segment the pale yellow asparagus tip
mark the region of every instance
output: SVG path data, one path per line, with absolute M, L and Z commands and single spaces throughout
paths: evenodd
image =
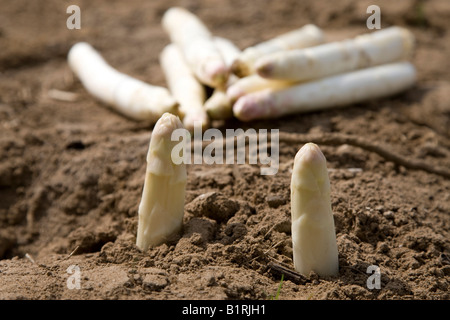
M 166 112 L 157 122 L 153 130 L 148 152 L 147 157 L 147 167 L 143 191 L 141 201 L 139 207 L 139 215 L 136 245 L 143 250 L 147 250 L 149 247 L 158 245 L 162 243 L 170 236 L 181 228 L 184 211 L 184 204 L 186 180 L 186 168 L 184 163 L 177 165 L 172 161 L 172 150 L 174 146 L 180 142 L 176 141 L 172 141 L 171 137 L 174 130 L 184 128 L 178 117 Z
M 204 23 L 197 16 L 185 9 L 178 7 L 173 7 L 166 11 L 163 17 L 162 24 L 174 44 L 178 47 L 185 59 L 187 64 L 201 83 L 213 87 L 222 86 L 226 84 L 226 80 L 228 77 L 228 70 L 222 56 L 215 44 L 213 36 Z
M 300 149 L 295 157 L 291 183 L 291 206 L 293 253 L 294 267 L 301 274 L 308 275 L 312 271 L 322 276 L 332 276 L 337 275 L 339 271 L 337 246 L 334 222 L 330 197 L 330 186 L 325 157 L 318 146 L 312 143 L 308 143 Z
M 237 99 L 233 106 L 233 115 L 238 119 L 245 122 L 257 119 L 277 118 L 279 112 L 281 113 L 283 109 L 281 108 L 277 108 L 276 103 L 273 101 L 272 96 L 275 93 L 270 89 L 263 89 L 263 90 L 246 94 L 241 97 Z
M 264 57 L 257 61 L 255 68 L 258 75 L 269 78 L 274 68 L 274 63 L 271 61 L 266 61 L 265 62 Z
M 226 94 L 232 103 L 234 104 L 238 98 L 246 94 L 244 93 L 247 93 L 238 86 L 234 86 L 232 85 L 228 87 L 226 91 Z
M 159 119 L 155 125 L 152 132 L 152 136 L 151 141 L 155 142 L 161 139 L 170 139 L 172 134 L 173 130 L 183 128 L 183 126 L 178 116 L 176 116 L 170 113 L 164 113 Z

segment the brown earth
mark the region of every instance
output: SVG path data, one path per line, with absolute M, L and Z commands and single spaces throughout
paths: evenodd
M 275 176 L 262 176 L 256 165 L 189 165 L 184 229 L 168 242 L 142 253 L 135 246 L 138 206 L 142 190 L 151 125 L 131 121 L 115 113 L 92 98 L 68 68 L 66 57 L 68 49 L 78 41 L 89 41 L 116 69 L 153 84 L 166 85 L 157 58 L 168 39 L 160 24 L 163 12 L 172 5 L 184 6 L 198 15 L 213 33 L 230 39 L 243 48 L 308 23 L 314 23 L 325 30 L 330 39 L 340 39 L 366 32 L 367 8 L 371 1 L 164 1 L 77 1 L 82 13 L 81 30 L 67 30 L 66 25 L 68 1 L 1 1 L 0 6 L 0 258 L 0 299 L 267 299 L 276 293 L 281 277 L 274 264 L 293 269 L 290 227 L 290 172 L 294 155 L 301 146 L 280 142 L 280 171 Z M 366 149 L 344 144 L 320 146 L 328 160 L 341 271 L 337 277 L 320 277 L 314 274 L 300 279 L 286 275 L 279 299 L 450 299 L 450 181 L 448 177 L 402 166 Z M 342 133 L 374 142 L 408 159 L 417 159 L 442 168 L 450 167 L 450 2 L 443 0 L 424 1 L 376 1 L 381 8 L 382 26 L 398 25 L 408 27 L 417 37 L 417 49 L 412 60 L 418 71 L 418 81 L 415 87 L 397 96 L 339 109 L 287 117 L 275 120 L 243 123 L 233 120 L 213 124 L 218 128 L 271 128 L 286 132 L 325 134 Z M 368 265 L 380 266 L 382 289 L 370 289 L 366 286 Z M 70 290 L 67 285 L 70 265 L 79 266 L 82 288 Z M 56 100 L 49 93 L 51 89 L 73 92 L 77 96 L 73 102 Z

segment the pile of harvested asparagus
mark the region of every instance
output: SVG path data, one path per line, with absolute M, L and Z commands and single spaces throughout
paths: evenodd
M 126 116 L 138 120 L 149 120 L 155 123 L 166 111 L 178 115 L 186 128 L 192 130 L 195 123 L 207 129 L 212 118 L 218 120 L 233 117 L 243 121 L 272 118 L 290 114 L 343 106 L 399 93 L 414 84 L 416 76 L 415 67 L 407 61 L 413 52 L 414 40 L 412 33 L 402 27 L 391 27 L 342 41 L 325 42 L 323 32 L 315 25 L 307 25 L 241 51 L 231 41 L 213 35 L 197 16 L 182 8 L 174 7 L 166 11 L 162 20 L 162 24 L 171 41 L 160 54 L 160 62 L 169 89 L 148 84 L 115 70 L 87 43 L 77 43 L 71 49 L 68 56 L 69 64 L 89 92 L 94 96 Z M 213 89 L 211 96 L 207 97 L 207 86 Z

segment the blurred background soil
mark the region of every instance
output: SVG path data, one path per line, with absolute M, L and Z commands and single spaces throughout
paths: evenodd
M 272 262 L 293 269 L 290 227 L 290 176 L 294 156 L 301 145 L 280 144 L 280 169 L 275 176 L 262 176 L 257 165 L 189 165 L 184 229 L 166 243 L 142 253 L 135 246 L 138 207 L 144 179 L 146 156 L 152 125 L 130 121 L 91 98 L 68 67 L 66 58 L 69 48 L 78 41 L 88 41 L 118 70 L 155 85 L 166 86 L 158 60 L 159 53 L 169 41 L 161 26 L 161 18 L 166 9 L 176 5 L 185 7 L 199 16 L 214 34 L 232 39 L 241 49 L 312 22 L 324 30 L 329 40 L 342 39 L 366 32 L 367 7 L 374 1 L 241 1 L 237 0 L 167 1 L 49 1 L 1 0 L 0 9 L 0 299 L 267 299 L 276 292 L 282 276 L 271 267 Z M 419 170 L 407 169 L 368 151 L 347 145 L 320 147 L 328 159 L 341 272 L 335 277 L 319 277 L 313 274 L 301 279 L 285 278 L 279 299 L 450 299 L 450 181 L 445 177 Z M 450 168 L 450 3 L 446 0 L 412 1 L 376 1 L 380 7 L 382 28 L 397 24 L 408 28 L 416 35 L 417 47 L 412 61 L 418 70 L 418 81 L 415 87 L 397 96 L 338 109 L 250 123 L 232 121 L 213 123 L 219 129 L 233 128 L 278 129 L 282 132 L 313 133 L 344 133 L 380 143 L 400 155 L 445 168 Z M 71 3 L 81 7 L 81 30 L 68 30 L 66 9 Z M 382 289 L 368 289 L 368 265 L 380 266 Z M 80 267 L 81 289 L 69 290 L 67 284 L 71 264 Z M 54 89 L 74 93 L 72 101 L 60 101 L 52 95 Z

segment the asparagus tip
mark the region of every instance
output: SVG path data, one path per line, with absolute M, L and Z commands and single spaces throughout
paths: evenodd
M 153 130 L 152 135 L 154 137 L 158 136 L 161 137 L 167 137 L 171 135 L 174 129 L 183 128 L 183 126 L 178 116 L 175 115 L 168 112 L 165 112 L 159 119 L 156 123 Z
M 317 144 L 310 142 L 308 143 L 307 143 L 300 149 L 295 158 L 295 162 L 312 163 L 326 162 L 326 159 L 324 155 Z

